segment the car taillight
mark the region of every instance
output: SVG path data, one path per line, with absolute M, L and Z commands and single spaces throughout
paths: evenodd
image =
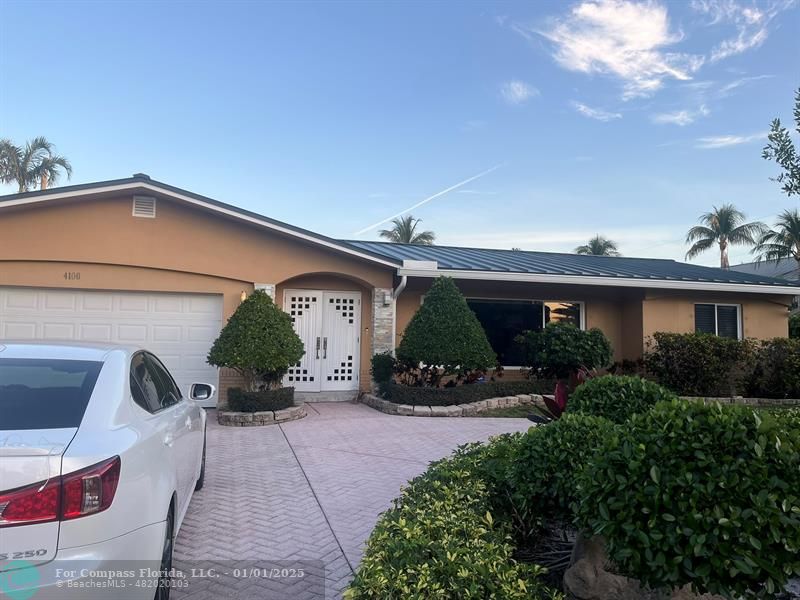
M 60 478 L 53 479 L 0 494 L 0 527 L 24 524 L 42 523 L 57 520 L 59 515 L 61 493 Z
M 115 457 L 70 474 L 0 494 L 0 527 L 73 519 L 101 512 L 107 509 L 113 501 L 119 479 L 121 462 L 119 457 Z
M 120 471 L 120 457 L 114 458 L 62 477 L 62 520 L 73 519 L 106 510 L 112 503 L 118 483 Z

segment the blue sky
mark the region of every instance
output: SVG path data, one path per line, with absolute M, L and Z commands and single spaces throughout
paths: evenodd
M 685 231 L 712 205 L 731 201 L 752 217 L 769 221 L 782 209 L 797 206 L 768 178 L 778 171 L 759 156 L 771 118 L 790 121 L 794 90 L 800 85 L 800 5 L 796 0 L 643 2 L 612 1 L 491 3 L 185 2 L 0 2 L 0 135 L 19 142 L 44 134 L 73 162 L 73 183 L 125 177 L 136 172 L 335 237 L 375 239 L 375 228 L 357 236 L 356 232 L 482 172 L 488 173 L 413 210 L 444 244 L 567 252 L 597 232 L 614 238 L 626 255 L 683 258 Z M 715 265 L 719 258 L 711 252 L 696 262 Z M 747 251 L 733 250 L 732 260 L 748 259 Z

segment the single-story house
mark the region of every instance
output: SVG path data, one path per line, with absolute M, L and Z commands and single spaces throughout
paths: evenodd
M 393 349 L 435 277 L 453 276 L 478 316 L 504 366 L 517 366 L 520 360 L 510 340 L 521 330 L 541 327 L 550 320 L 568 320 L 583 328 L 598 327 L 611 339 L 616 360 L 640 358 L 648 336 L 658 331 L 689 332 L 697 330 L 735 337 L 767 338 L 786 335 L 788 308 L 800 285 L 768 277 L 653 259 L 599 257 L 539 252 L 410 245 L 332 239 L 138 174 L 128 178 L 0 197 L 0 339 L 62 339 L 142 344 L 160 355 L 185 391 L 191 381 L 211 381 L 223 390 L 237 382 L 235 373 L 213 369 L 205 363 L 209 347 L 244 295 L 263 288 L 291 315 L 307 350 L 304 358 L 290 369 L 285 382 L 302 392 L 345 398 L 370 386 L 369 365 L 372 354 Z

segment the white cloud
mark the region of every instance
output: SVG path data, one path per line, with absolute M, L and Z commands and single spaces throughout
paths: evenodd
M 696 147 L 703 149 L 715 149 L 733 146 L 752 142 L 766 138 L 766 133 L 761 133 L 746 135 L 726 135 L 703 137 L 697 139 Z
M 598 108 L 594 108 L 582 103 L 574 101 L 571 104 L 579 113 L 589 118 L 605 122 L 622 118 L 622 113 L 611 112 Z
M 720 96 L 725 96 L 734 90 L 744 86 L 751 82 L 775 77 L 772 75 L 760 75 L 758 76 L 743 77 L 723 85 L 718 92 Z
M 539 92 L 536 88 L 521 80 L 511 80 L 501 86 L 500 94 L 504 100 L 510 104 L 518 105 L 526 102 L 532 98 L 538 96 Z
M 762 45 L 769 35 L 769 24 L 779 13 L 793 5 L 795 0 L 785 0 L 754 3 L 748 5 L 739 3 L 734 0 L 692 0 L 691 6 L 696 11 L 708 16 L 710 20 L 709 25 L 732 25 L 735 30 L 735 35 L 722 41 L 711 50 L 710 61 L 715 62 L 739 54 Z
M 710 111 L 705 105 L 701 105 L 698 110 L 682 110 L 673 112 L 656 114 L 651 117 L 652 121 L 657 124 L 674 124 L 682 127 L 690 124 L 699 118 L 709 115 Z
M 590 74 L 597 73 L 612 76 L 622 80 L 624 99 L 651 95 L 661 87 L 665 79 L 689 80 L 704 62 L 702 57 L 685 53 L 671 52 L 665 49 L 682 40 L 682 34 L 671 30 L 667 9 L 652 0 L 640 3 L 624 0 L 585 0 L 572 8 L 568 15 L 554 21 L 550 28 L 539 33 L 555 45 L 554 59 L 564 68 Z

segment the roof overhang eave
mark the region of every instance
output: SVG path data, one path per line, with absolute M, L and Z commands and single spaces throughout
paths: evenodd
M 695 281 L 637 278 L 568 275 L 450 269 L 414 269 L 400 268 L 397 275 L 413 277 L 432 277 L 447 276 L 456 279 L 540 283 L 582 285 L 595 286 L 664 289 L 767 294 L 795 296 L 800 294 L 800 286 L 788 286 Z

